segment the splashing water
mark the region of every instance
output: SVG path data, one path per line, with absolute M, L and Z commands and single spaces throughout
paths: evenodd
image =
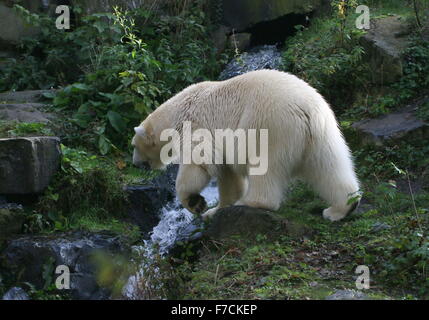
M 199 230 L 203 227 L 200 220 L 195 218 L 193 214 L 186 209 L 182 208 L 177 198 L 173 202 L 169 203 L 161 209 L 159 224 L 152 230 L 150 239 L 144 241 L 144 246 L 137 246 L 133 248 L 138 254 L 144 257 L 144 261 L 136 274 L 130 277 L 123 290 L 123 296 L 127 299 L 140 299 L 142 294 L 139 285 L 143 279 L 144 270 L 149 267 L 150 262 L 155 253 L 165 256 L 174 246 L 177 242 L 192 239 L 198 237 Z M 203 191 L 201 194 L 206 200 L 209 207 L 216 205 L 218 198 L 218 192 L 215 181 L 212 181 Z M 157 248 L 156 253 L 154 249 L 155 245 Z M 155 267 L 155 274 L 157 270 Z

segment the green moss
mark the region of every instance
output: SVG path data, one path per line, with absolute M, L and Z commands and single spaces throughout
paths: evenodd
M 47 124 L 43 123 L 29 123 L 13 121 L 8 121 L 0 120 L 0 138 L 12 138 L 16 137 L 37 136 L 53 136 L 54 134 Z

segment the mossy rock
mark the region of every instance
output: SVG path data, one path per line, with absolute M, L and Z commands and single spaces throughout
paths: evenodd
M 237 236 L 249 239 L 255 239 L 256 235 L 261 235 L 265 236 L 269 239 L 275 239 L 283 235 L 289 236 L 295 238 L 309 237 L 313 234 L 313 230 L 306 226 L 298 223 L 290 221 L 282 217 L 277 213 L 265 210 L 243 206 L 230 206 L 232 207 L 223 208 L 218 211 L 211 221 L 205 233 L 207 237 L 218 240 L 226 239 L 233 236 Z
M 21 209 L 15 208 L 17 209 L 0 208 L 0 241 L 7 239 L 11 235 L 21 232 L 23 223 L 25 219 L 25 215 Z

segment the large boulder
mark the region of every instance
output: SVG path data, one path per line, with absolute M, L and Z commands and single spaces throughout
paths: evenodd
M 55 137 L 27 137 L 23 138 L 10 138 L 0 139 L 0 194 L 34 194 L 41 193 L 48 185 L 51 179 L 59 168 L 61 155 L 59 138 Z
M 361 38 L 361 42 L 366 52 L 366 56 L 371 66 L 373 82 L 383 84 L 388 84 L 397 81 L 403 74 L 402 54 L 408 43 L 409 27 L 404 18 L 397 16 L 390 16 L 384 18 L 371 20 L 371 27 L 366 34 Z
M 56 117 L 52 114 L 44 111 L 46 105 L 37 103 L 21 103 L 17 104 L 0 104 L 0 120 L 7 121 L 13 121 L 31 123 L 47 123 Z
M 259 234 L 266 236 L 271 239 L 276 238 L 280 235 L 286 235 L 297 238 L 308 237 L 312 236 L 312 230 L 307 227 L 296 222 L 290 221 L 282 217 L 277 213 L 265 210 L 243 206 L 232 206 L 220 209 L 214 216 L 205 232 L 206 237 L 218 240 L 227 239 L 233 236 L 239 236 L 244 238 L 253 239 Z
M 261 0 L 254 0 L 250 1 L 246 0 L 222 0 L 223 10 L 223 24 L 236 30 L 237 31 L 242 31 L 260 22 L 273 20 L 288 14 L 304 14 L 314 11 L 321 4 L 321 0 L 273 0 L 269 1 Z
M 386 142 L 399 139 L 406 138 L 411 136 L 415 138 L 420 136 L 423 139 L 429 139 L 429 125 L 420 119 L 418 119 L 415 113 L 415 106 L 408 106 L 393 113 L 392 113 L 373 119 L 367 119 L 356 122 L 351 126 L 357 131 L 357 136 L 362 144 L 369 144 L 382 145 Z
M 125 191 L 127 192 L 129 202 L 128 217 L 130 221 L 138 226 L 143 234 L 143 238 L 148 238 L 149 234 L 160 221 L 160 217 L 161 209 L 174 200 L 175 196 L 175 181 L 178 170 L 178 165 L 170 165 L 164 173 L 158 176 L 154 179 L 150 181 L 145 181 L 140 184 L 130 185 L 125 187 Z
M 0 93 L 0 103 L 13 103 L 11 104 L 20 103 L 37 103 L 41 102 L 46 99 L 44 95 L 51 95 L 55 94 L 56 90 L 52 89 L 50 90 L 38 90 L 16 91 L 12 91 Z
M 106 288 L 102 288 L 98 282 L 98 272 L 104 267 L 97 264 L 97 256 L 100 252 L 113 258 L 130 255 L 131 249 L 125 240 L 108 232 L 96 233 L 79 231 L 69 233 L 41 236 L 26 236 L 14 239 L 10 241 L 0 257 L 1 266 L 6 272 L 17 276 L 16 282 L 29 282 L 38 289 L 43 288 L 49 280 L 53 281 L 57 276 L 55 272 L 57 266 L 67 266 L 70 271 L 70 291 L 66 291 L 75 299 L 109 299 L 110 291 Z
M 22 17 L 21 17 L 9 6 L 4 3 L 0 3 L 0 47 L 5 47 L 17 45 L 23 37 L 27 37 L 35 35 L 39 32 L 37 28 L 33 26 L 26 24 Z
M 47 105 L 43 103 L 47 95 L 51 96 L 55 94 L 56 90 L 41 90 L 13 91 L 0 93 L 0 120 L 7 121 L 34 123 L 47 123 L 56 119 L 57 116 L 47 111 Z

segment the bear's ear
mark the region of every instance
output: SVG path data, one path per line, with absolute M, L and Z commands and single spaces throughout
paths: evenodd
M 148 145 L 151 144 L 155 144 L 153 133 L 152 134 L 151 130 L 146 130 L 143 126 L 139 126 L 134 128 L 136 134 L 142 139 L 143 139 L 144 143 Z
M 139 127 L 135 127 L 134 130 L 136 134 L 141 136 L 144 137 L 145 133 L 146 133 L 144 127 L 140 126 Z

